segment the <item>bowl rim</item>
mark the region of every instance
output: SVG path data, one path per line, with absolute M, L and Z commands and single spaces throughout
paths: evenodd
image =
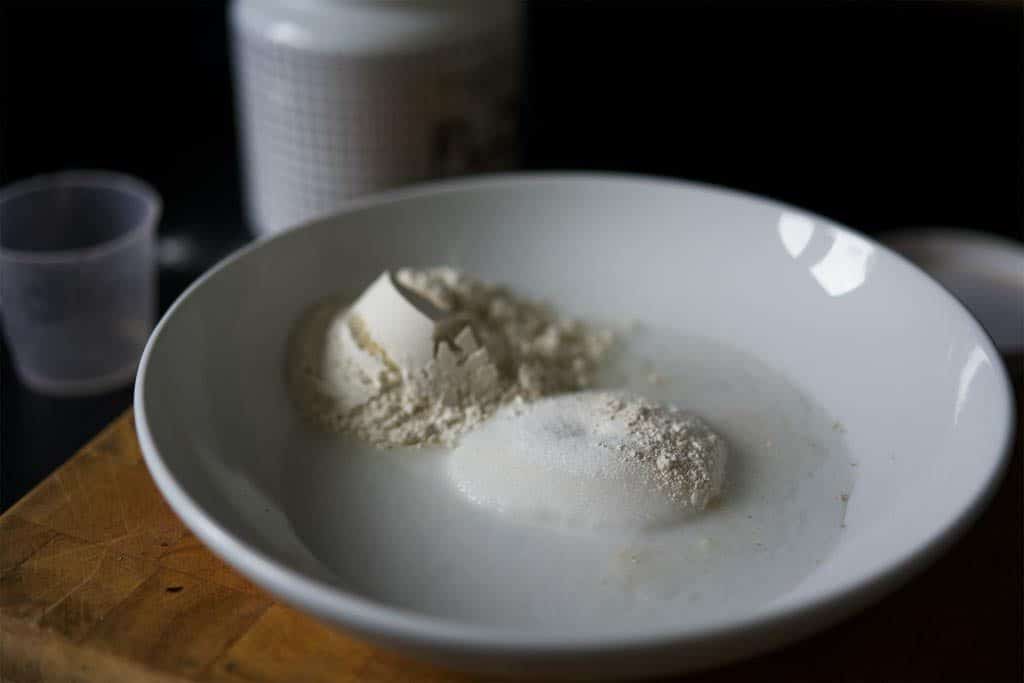
M 787 624 L 846 606 L 847 610 L 888 593 L 929 564 L 962 535 L 986 507 L 1008 467 L 1015 424 L 1015 401 L 1005 365 L 990 337 L 960 301 L 920 267 L 882 243 L 812 211 L 752 193 L 702 182 L 648 175 L 610 172 L 547 171 L 494 174 L 428 182 L 351 200 L 344 210 L 258 239 L 222 259 L 188 287 L 163 315 L 147 342 L 138 369 L 133 403 L 135 423 L 143 458 L 161 494 L 183 522 L 214 553 L 239 572 L 289 604 L 362 634 L 410 646 L 465 653 L 521 656 L 578 655 L 652 649 L 737 636 L 760 629 Z M 996 373 L 1000 429 L 994 463 L 981 486 L 966 505 L 949 516 L 937 531 L 908 548 L 898 560 L 827 588 L 796 604 L 765 603 L 752 614 L 723 616 L 711 622 L 648 633 L 600 634 L 591 636 L 535 634 L 528 631 L 477 625 L 431 616 L 369 600 L 284 566 L 226 529 L 188 494 L 165 464 L 151 432 L 144 397 L 151 353 L 165 326 L 198 288 L 236 261 L 274 241 L 292 239 L 305 228 L 335 220 L 340 215 L 435 194 L 495 187 L 569 181 L 574 182 L 608 181 L 691 189 L 750 200 L 782 210 L 800 211 L 804 215 L 862 239 L 940 289 L 976 334 Z

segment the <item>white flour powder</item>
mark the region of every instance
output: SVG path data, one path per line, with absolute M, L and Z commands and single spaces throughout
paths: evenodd
M 721 493 L 727 456 L 726 442 L 698 418 L 672 407 L 655 404 L 633 394 L 586 391 L 545 398 L 527 405 L 502 408 L 490 421 L 461 438 L 448 464 L 448 474 L 454 486 L 470 500 L 482 506 L 555 526 L 633 529 L 667 526 L 703 509 Z
M 662 406 L 638 397 L 607 395 L 601 417 L 621 426 L 623 437 L 613 447 L 652 474 L 658 488 L 675 502 L 701 510 L 720 493 L 723 484 L 727 451 L 726 442 L 701 419 L 671 406 Z
M 613 335 L 573 320 L 561 318 L 544 305 L 517 297 L 503 288 L 476 280 L 449 267 L 398 271 L 395 281 L 427 300 L 446 315 L 436 329 L 433 359 L 422 368 L 401 368 L 373 339 L 373 330 L 366 327 L 338 300 L 324 302 L 309 311 L 292 336 L 289 365 L 290 386 L 304 412 L 325 429 L 350 432 L 380 447 L 453 442 L 457 436 L 490 416 L 501 405 L 590 387 L 599 362 L 611 345 Z

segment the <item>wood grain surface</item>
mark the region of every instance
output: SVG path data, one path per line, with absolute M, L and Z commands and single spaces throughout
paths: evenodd
M 122 416 L 0 518 L 0 682 L 29 683 L 45 681 L 161 683 L 191 681 L 243 682 L 464 681 L 480 679 L 427 666 L 373 647 L 280 604 L 213 556 L 176 518 L 156 490 L 142 462 L 130 412 Z M 1021 443 L 1019 434 L 1011 467 L 991 505 L 963 539 L 931 568 L 876 606 L 822 634 L 774 654 L 687 678 L 694 681 L 820 680 L 831 681 L 885 680 L 1018 681 L 1022 680 L 1022 504 Z M 1012 359 L 1020 410 L 1022 367 Z

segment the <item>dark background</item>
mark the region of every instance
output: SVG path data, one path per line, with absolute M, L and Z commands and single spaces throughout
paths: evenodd
M 1016 2 L 815 3 L 764 8 L 752 3 L 535 2 L 528 6 L 523 158 L 526 168 L 612 169 L 699 179 L 766 194 L 822 213 L 870 233 L 901 226 L 954 225 L 1021 237 L 1022 8 Z M 162 237 L 189 236 L 209 245 L 207 257 L 162 268 L 160 305 L 165 308 L 216 252 L 247 237 L 240 197 L 224 2 L 0 2 L 0 185 L 36 173 L 66 168 L 111 168 L 150 180 L 166 200 Z M 0 511 L 10 505 L 130 403 L 131 389 L 87 399 L 48 399 L 31 393 L 16 380 L 4 345 L 0 405 Z

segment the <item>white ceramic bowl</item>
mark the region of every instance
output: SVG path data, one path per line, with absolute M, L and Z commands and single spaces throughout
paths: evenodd
M 804 211 L 741 193 L 690 183 L 609 175 L 545 174 L 486 178 L 428 185 L 356 202 L 344 213 L 276 236 L 234 254 L 189 288 L 162 320 L 149 342 L 138 373 L 134 412 L 142 449 L 156 483 L 177 514 L 219 557 L 282 600 L 375 642 L 451 666 L 484 671 L 615 676 L 690 670 L 761 652 L 821 629 L 891 590 L 939 554 L 979 512 L 1005 467 L 1013 425 L 1011 392 L 1004 368 L 988 337 L 954 298 L 905 260 L 861 235 Z M 286 396 L 282 369 L 288 329 L 306 305 L 338 289 L 357 292 L 386 267 L 448 263 L 533 296 L 554 297 L 562 308 L 582 314 L 639 319 L 723 341 L 750 353 L 777 370 L 844 422 L 858 465 L 844 532 L 824 563 L 784 594 L 748 609 L 647 632 L 603 623 L 601 632 L 502 628 L 404 609 L 349 587 L 304 544 L 310 522 L 292 514 L 287 501 L 323 493 L 287 490 L 294 478 L 285 476 L 305 433 Z M 414 501 L 390 508 L 388 514 L 416 514 Z M 337 519 L 316 519 L 317 534 L 330 533 Z M 493 547 L 475 552 L 516 553 L 516 548 Z M 352 563 L 376 560 L 352 553 Z

